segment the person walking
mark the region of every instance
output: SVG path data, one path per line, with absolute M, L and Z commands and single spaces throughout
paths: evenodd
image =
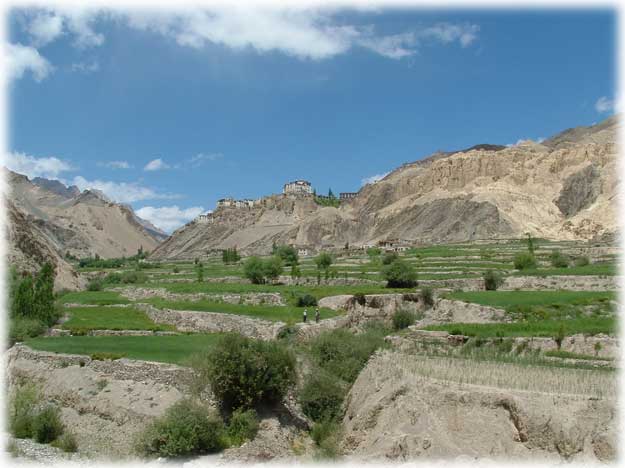
M 318 323 L 319 323 L 320 315 L 318 306 L 315 311 L 315 322 Z
M 303 322 L 306 323 L 307 319 L 307 311 L 308 310 L 304 309 L 303 316 Z

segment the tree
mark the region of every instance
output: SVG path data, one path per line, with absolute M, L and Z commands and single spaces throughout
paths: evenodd
M 54 276 L 55 278 L 54 268 L 51 263 L 46 262 L 42 267 L 37 276 L 34 284 L 33 299 L 33 315 L 45 323 L 49 325 L 53 324 L 56 319 L 54 299 Z
M 13 300 L 11 310 L 13 317 L 26 317 L 33 318 L 33 303 L 34 295 L 33 280 L 31 274 L 25 274 L 22 279 L 18 282 L 17 287 L 13 295 Z
M 382 262 L 384 265 L 388 265 L 392 263 L 398 259 L 399 257 L 397 253 L 395 252 L 386 252 L 382 258 Z
M 240 256 L 238 253 L 236 246 L 231 249 L 226 249 L 222 251 L 222 260 L 224 264 L 236 263 L 240 260 Z
M 503 283 L 503 279 L 500 273 L 499 273 L 491 269 L 486 271 L 483 275 L 484 282 L 486 290 L 491 290 L 493 291 L 498 289 Z
M 378 247 L 369 247 L 366 252 L 369 257 L 371 262 L 376 262 L 379 258 L 382 252 L 382 250 Z
M 204 269 L 203 264 L 202 262 L 198 262 L 196 266 L 197 279 L 197 283 L 198 281 L 200 283 L 204 281 Z
M 537 264 L 536 259 L 532 253 L 526 252 L 521 252 L 516 254 L 513 261 L 515 269 L 519 270 L 528 269 L 532 269 L 536 268 Z
M 314 260 L 315 263 L 319 272 L 324 271 L 326 280 L 328 279 L 329 269 L 333 262 L 333 257 L 327 252 L 321 252 Z
M 264 275 L 263 262 L 260 258 L 256 256 L 252 256 L 245 261 L 243 266 L 244 276 L 248 279 L 254 284 L 260 284 L 264 283 Z
M 263 272 L 265 277 L 269 280 L 273 281 L 277 279 L 281 274 L 283 270 L 283 266 L 282 259 L 276 255 L 264 260 L 263 265 Z
M 348 240 L 345 244 L 344 250 L 349 250 L 350 246 Z
M 294 264 L 294 265 L 291 266 L 291 270 L 290 274 L 292 279 L 295 281 L 295 280 L 300 278 L 301 276 L 301 271 L 298 266 Z
M 527 233 L 527 242 L 528 252 L 532 255 L 534 255 L 535 246 L 534 241 L 530 233 Z
M 392 288 L 408 288 L 416 286 L 417 282 L 417 273 L 411 265 L 399 259 L 397 259 L 383 269 L 383 276 L 387 282 L 387 287 Z
M 298 254 L 296 250 L 293 246 L 287 245 L 279 245 L 274 249 L 273 253 L 282 259 L 285 265 L 288 266 L 297 265 L 299 262 Z
M 328 198 L 335 198 L 335 195 L 333 193 L 331 188 L 329 188 L 328 194 Z

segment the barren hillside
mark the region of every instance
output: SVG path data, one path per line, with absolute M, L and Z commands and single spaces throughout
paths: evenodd
M 192 222 L 177 231 L 153 253 L 153 257 L 159 259 L 191 259 L 210 250 L 235 246 L 247 253 L 267 253 L 274 242 L 317 247 L 341 247 L 347 242 L 354 246 L 372 243 L 386 239 L 400 239 L 411 242 L 443 242 L 518 237 L 527 232 L 539 237 L 564 240 L 587 239 L 614 234 L 617 224 L 615 209 L 617 137 L 618 121 L 613 117 L 594 126 L 566 130 L 540 144 L 528 141 L 515 146 L 477 145 L 465 151 L 437 154 L 396 169 L 379 182 L 363 187 L 355 198 L 337 208 L 317 206 L 311 197 L 276 195 L 266 198 L 260 206 L 240 208 L 217 208 L 211 223 Z

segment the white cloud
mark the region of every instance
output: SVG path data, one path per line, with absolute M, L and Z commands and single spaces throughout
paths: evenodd
M 389 172 L 385 172 L 385 173 L 375 175 L 365 178 L 362 179 L 361 182 L 362 185 L 372 184 L 377 182 L 385 177 L 389 174 Z
M 113 169 L 129 169 L 133 167 L 126 161 L 109 161 L 107 162 L 98 162 L 97 165 L 101 167 L 105 167 Z
M 609 99 L 605 96 L 602 96 L 596 101 L 595 106 L 595 110 L 599 113 L 607 113 L 612 111 L 615 110 L 615 103 L 614 101 Z
M 159 199 L 176 199 L 181 197 L 178 195 L 157 193 L 151 188 L 142 186 L 136 183 L 117 182 L 111 181 L 94 180 L 90 181 L 81 176 L 76 176 L 73 180 L 73 184 L 79 187 L 80 190 L 95 189 L 102 191 L 107 196 L 113 200 L 120 203 L 130 203 L 144 200 Z
M 46 78 L 53 70 L 53 66 L 43 57 L 39 53 L 35 48 L 17 43 L 18 44 L 4 43 L 5 59 L 5 68 L 9 80 L 20 79 L 29 70 L 32 74 L 36 82 L 39 82 Z
M 193 167 L 198 167 L 202 165 L 206 161 L 215 161 L 223 158 L 223 154 L 219 153 L 208 153 L 210 154 L 199 153 L 188 160 L 189 164 Z
M 96 60 L 91 62 L 79 62 L 71 64 L 71 71 L 75 72 L 79 72 L 87 74 L 89 73 L 93 73 L 99 70 L 99 64 Z
M 438 42 L 443 44 L 458 43 L 463 47 L 471 45 L 477 38 L 480 26 L 473 24 L 440 23 L 386 36 L 376 34 L 374 26 L 347 24 L 339 17 L 336 10 L 331 11 L 302 7 L 279 7 L 226 4 L 203 8 L 146 10 L 128 9 L 114 11 L 110 10 L 68 7 L 40 11 L 31 21 L 28 27 L 40 40 L 49 42 L 66 33 L 74 37 L 74 44 L 81 48 L 99 46 L 104 42 L 104 35 L 95 31 L 94 26 L 103 16 L 134 29 L 151 32 L 171 39 L 181 46 L 199 49 L 209 44 L 217 44 L 236 50 L 252 49 L 259 53 L 278 52 L 301 59 L 321 60 L 345 53 L 354 47 L 362 47 L 386 57 L 396 59 L 412 55 L 426 42 Z
M 140 217 L 149 221 L 159 228 L 169 233 L 193 219 L 204 211 L 204 207 L 192 207 L 181 210 L 177 205 L 160 207 L 147 206 L 136 210 L 136 214 Z
M 35 177 L 42 177 L 50 179 L 57 179 L 61 173 L 74 170 L 70 163 L 55 157 L 43 157 L 39 158 L 22 153 L 17 152 L 5 155 L 3 163 L 7 168 L 13 171 L 27 176 L 31 179 Z
M 61 16 L 54 13 L 46 12 L 42 12 L 37 14 L 27 27 L 29 33 L 33 39 L 34 46 L 44 46 L 58 38 L 63 34 L 63 19 Z
M 148 163 L 144 168 L 145 171 L 154 171 L 168 169 L 172 166 L 167 165 L 160 157 L 149 162 Z

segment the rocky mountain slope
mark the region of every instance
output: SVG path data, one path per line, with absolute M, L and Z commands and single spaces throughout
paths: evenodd
M 5 175 L 10 191 L 10 198 L 15 206 L 23 215 L 24 221 L 35 227 L 41 235 L 45 236 L 49 245 L 58 253 L 63 255 L 67 252 L 78 257 L 87 257 L 97 254 L 103 258 L 117 257 L 134 255 L 140 247 L 148 251 L 154 250 L 165 234 L 137 217 L 129 206 L 113 203 L 96 191 L 85 190 L 81 192 L 75 187 L 66 187 L 59 182 L 40 178 L 31 181 L 25 176 L 7 170 Z
M 19 271 L 25 271 L 36 274 L 45 262 L 50 262 L 55 268 L 55 290 L 65 289 L 76 290 L 84 288 L 84 281 L 75 271 L 70 264 L 59 255 L 56 248 L 50 241 L 48 237 L 36 224 L 32 222 L 26 214 L 16 207 L 12 201 L 7 200 L 6 204 L 7 222 L 7 234 L 8 246 L 7 259 L 9 265 L 15 265 Z
M 597 125 L 567 130 L 539 144 L 530 140 L 514 146 L 478 145 L 461 152 L 441 153 L 400 167 L 378 182 L 363 187 L 355 198 L 337 208 L 318 206 L 312 198 L 277 195 L 265 198 L 259 206 L 240 208 L 218 208 L 209 222 L 192 222 L 177 231 L 152 254 L 155 259 L 190 259 L 204 254 L 209 250 L 235 246 L 247 253 L 267 253 L 274 242 L 317 247 L 342 247 L 348 241 L 353 247 L 388 239 L 399 239 L 411 242 L 448 242 L 480 239 L 520 237 L 529 232 L 535 236 L 553 239 L 588 239 L 614 234 L 617 226 L 615 199 L 617 191 L 616 167 L 618 120 L 613 117 Z

